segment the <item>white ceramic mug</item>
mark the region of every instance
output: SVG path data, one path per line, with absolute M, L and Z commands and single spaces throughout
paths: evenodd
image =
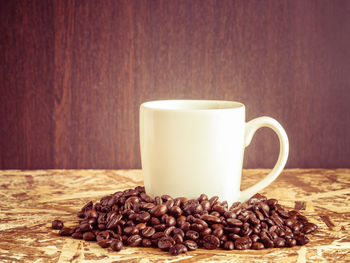
M 288 158 L 289 146 L 288 138 L 282 126 L 275 120 L 269 117 L 260 117 L 245 123 L 245 106 L 239 102 L 206 100 L 161 100 L 142 103 L 140 107 L 140 140 L 142 167 L 146 192 L 153 197 L 168 194 L 174 197 L 184 196 L 190 198 L 198 198 L 203 192 L 209 196 L 217 195 L 222 200 L 232 203 L 236 201 L 245 201 L 276 179 L 282 171 Z M 244 191 L 240 191 L 243 157 L 245 148 L 249 145 L 256 130 L 262 127 L 268 127 L 273 129 L 279 137 L 280 151 L 277 163 L 270 173 L 262 180 Z

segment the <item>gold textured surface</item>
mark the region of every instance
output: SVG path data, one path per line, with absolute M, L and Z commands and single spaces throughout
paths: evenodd
M 50 226 L 53 219 L 62 219 L 67 227 L 76 225 L 77 221 L 76 212 L 88 201 L 96 202 L 103 196 L 125 189 L 144 184 L 140 170 L 46 170 L 24 171 L 14 170 L 0 171 L 0 262 L 211 262 L 215 261 L 230 262 L 269 262 L 273 261 L 284 262 L 350 262 L 350 169 L 337 169 L 333 170 L 311 169 L 307 170 L 297 169 L 290 169 L 283 172 L 280 177 L 262 192 L 269 198 L 275 198 L 289 209 L 300 208 L 302 214 L 307 216 L 311 222 L 316 223 L 319 227 L 317 231 L 309 235 L 310 243 L 302 247 L 267 249 L 259 251 L 249 250 L 243 251 L 207 250 L 201 249 L 178 256 L 172 257 L 166 253 L 154 248 L 126 248 L 119 252 L 101 248 L 94 242 L 87 242 L 66 237 L 59 237 L 56 230 L 52 230 Z M 243 189 L 255 182 L 267 174 L 269 170 L 243 170 Z

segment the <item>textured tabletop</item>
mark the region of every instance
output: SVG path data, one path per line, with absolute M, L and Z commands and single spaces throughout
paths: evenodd
M 260 251 L 250 250 L 243 251 L 207 250 L 201 249 L 178 256 L 172 257 L 158 249 L 150 248 L 126 248 L 119 252 L 101 248 L 94 242 L 88 242 L 59 236 L 56 231 L 51 229 L 51 223 L 53 219 L 62 219 L 68 227 L 77 224 L 76 212 L 88 201 L 97 201 L 103 196 L 138 185 L 143 185 L 141 170 L 48 170 L 20 171 L 16 170 L 0 171 L 0 262 L 165 262 L 211 262 L 216 261 L 229 262 L 269 262 L 273 261 L 284 262 L 350 262 L 350 169 L 323 170 L 319 169 L 306 170 L 300 169 L 292 169 L 283 171 L 280 177 L 261 193 L 270 198 L 275 198 L 289 209 L 297 209 L 320 227 L 315 232 L 309 235 L 310 243 L 301 247 L 265 249 Z M 243 170 L 243 188 L 247 187 L 267 174 L 268 170 Z

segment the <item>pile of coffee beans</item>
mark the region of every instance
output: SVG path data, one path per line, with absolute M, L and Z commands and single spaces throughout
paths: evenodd
M 168 195 L 152 198 L 145 193 L 144 187 L 139 186 L 134 189 L 120 191 L 104 197 L 98 203 L 88 202 L 78 213 L 79 225 L 73 228 L 64 227 L 63 222 L 55 219 L 52 223 L 52 229 L 59 229 L 59 236 L 71 236 L 76 239 L 82 239 L 88 241 L 96 241 L 103 248 L 109 247 L 115 251 L 119 251 L 125 246 L 157 247 L 164 251 L 168 251 L 172 255 L 176 255 L 201 248 L 210 249 L 220 248 L 230 250 L 260 249 L 278 247 L 290 247 L 307 244 L 310 240 L 305 236 L 318 228 L 315 224 L 308 222 L 307 218 L 296 211 L 289 211 L 280 205 L 276 199 L 268 199 L 264 196 L 257 194 L 244 203 L 234 203 L 229 207 L 226 201 L 220 202 L 217 196 L 209 198 L 204 193 L 198 199 L 188 199 L 184 197 L 173 198 Z

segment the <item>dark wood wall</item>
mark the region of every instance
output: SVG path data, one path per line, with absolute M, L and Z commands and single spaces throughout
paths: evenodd
M 219 99 L 240 101 L 247 105 L 247 120 L 264 115 L 276 118 L 285 128 L 290 140 L 290 156 L 287 167 L 350 167 L 350 0 L 247 1 L 205 1 L 201 0 L 125 1 L 47 1 L 1 0 L 0 8 L 0 168 L 140 168 L 138 132 L 138 112 L 140 102 L 157 99 Z M 272 167 L 278 157 L 278 139 L 269 129 L 261 129 L 246 150 L 245 167 Z

